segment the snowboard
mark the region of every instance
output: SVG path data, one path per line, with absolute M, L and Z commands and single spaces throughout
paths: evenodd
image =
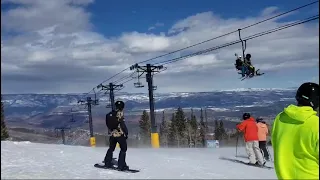
M 121 172 L 131 173 L 135 173 L 140 172 L 140 170 L 130 169 L 121 171 L 116 168 L 118 167 L 107 167 L 103 165 L 96 163 L 98 164 L 94 164 L 94 167 L 103 169 L 114 170 Z
M 264 166 L 253 164 L 251 164 L 240 160 L 228 158 L 221 157 L 220 159 L 227 160 L 232 162 L 239 163 L 250 166 L 261 168 L 269 169 L 273 169 L 274 168 L 269 166 L 263 165 Z

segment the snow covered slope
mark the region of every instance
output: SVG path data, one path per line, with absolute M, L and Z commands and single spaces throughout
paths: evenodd
M 96 148 L 77 146 L 72 146 L 45 144 L 41 144 L 26 142 L 19 142 L 1 141 L 1 178 L 7 179 L 8 178 L 23 178 L 42 179 L 46 178 L 57 179 L 73 179 L 77 178 L 84 179 L 195 179 L 193 178 L 202 179 L 275 179 L 276 177 L 274 169 L 270 170 L 236 163 L 219 159 L 219 157 L 225 157 L 234 158 L 235 154 L 235 148 L 203 149 L 168 149 L 164 148 L 158 149 L 137 149 L 129 148 L 127 154 L 127 162 L 131 169 L 140 169 L 140 172 L 133 174 L 102 169 L 94 168 L 93 165 L 102 161 L 106 152 L 107 148 Z M 238 148 L 238 154 L 244 156 L 245 152 L 244 148 Z M 113 156 L 117 157 L 119 150 L 117 148 Z M 267 162 L 267 166 L 273 166 L 271 162 Z M 244 157 L 239 159 L 247 161 Z

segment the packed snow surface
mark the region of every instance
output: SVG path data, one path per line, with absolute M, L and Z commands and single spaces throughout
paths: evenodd
M 236 179 L 276 179 L 275 171 L 267 169 L 259 168 L 219 159 L 221 157 L 235 158 L 235 148 L 194 148 L 176 149 L 162 148 L 158 149 L 144 148 L 129 148 L 127 152 L 127 162 L 131 169 L 139 169 L 140 172 L 133 174 L 111 170 L 101 169 L 92 166 L 96 163 L 101 163 L 107 150 L 107 147 L 91 147 L 73 146 L 49 144 L 42 144 L 26 142 L 1 141 L 1 178 L 6 179 L 28 178 L 35 179 L 42 179 L 46 178 L 55 179 L 142 179 Z M 238 149 L 238 155 L 242 157 L 237 159 L 248 161 L 243 146 Z M 119 149 L 117 148 L 114 153 L 114 157 L 118 156 Z M 273 166 L 272 162 L 267 162 L 267 166 Z M 269 151 L 273 150 L 269 147 Z

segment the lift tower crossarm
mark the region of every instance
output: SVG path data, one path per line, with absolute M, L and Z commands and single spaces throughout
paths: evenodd
M 109 83 L 110 84 L 106 85 L 101 84 L 96 87 L 98 88 L 102 88 L 100 89 L 107 91 L 105 92 L 109 91 L 110 104 L 112 110 L 114 111 L 115 109 L 114 90 L 121 90 L 123 88 L 123 84 L 115 85 L 117 84 Z

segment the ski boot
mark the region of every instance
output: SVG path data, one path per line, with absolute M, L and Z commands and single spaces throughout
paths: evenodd
M 248 162 L 247 164 L 249 165 L 256 166 L 260 167 L 265 166 L 266 162 L 265 160 L 261 166 L 258 162 L 258 160 L 256 163 L 252 163 Z
M 113 163 L 105 163 L 105 167 L 110 168 L 115 168 Z
M 264 160 L 262 165 L 259 164 L 258 161 L 254 164 L 257 166 L 265 166 L 266 162 L 265 160 Z
M 253 166 L 257 166 L 258 163 L 257 162 L 255 163 L 247 162 L 247 165 Z
M 116 168 L 120 171 L 122 171 L 129 170 L 129 166 L 125 165 L 126 166 L 118 167 Z

